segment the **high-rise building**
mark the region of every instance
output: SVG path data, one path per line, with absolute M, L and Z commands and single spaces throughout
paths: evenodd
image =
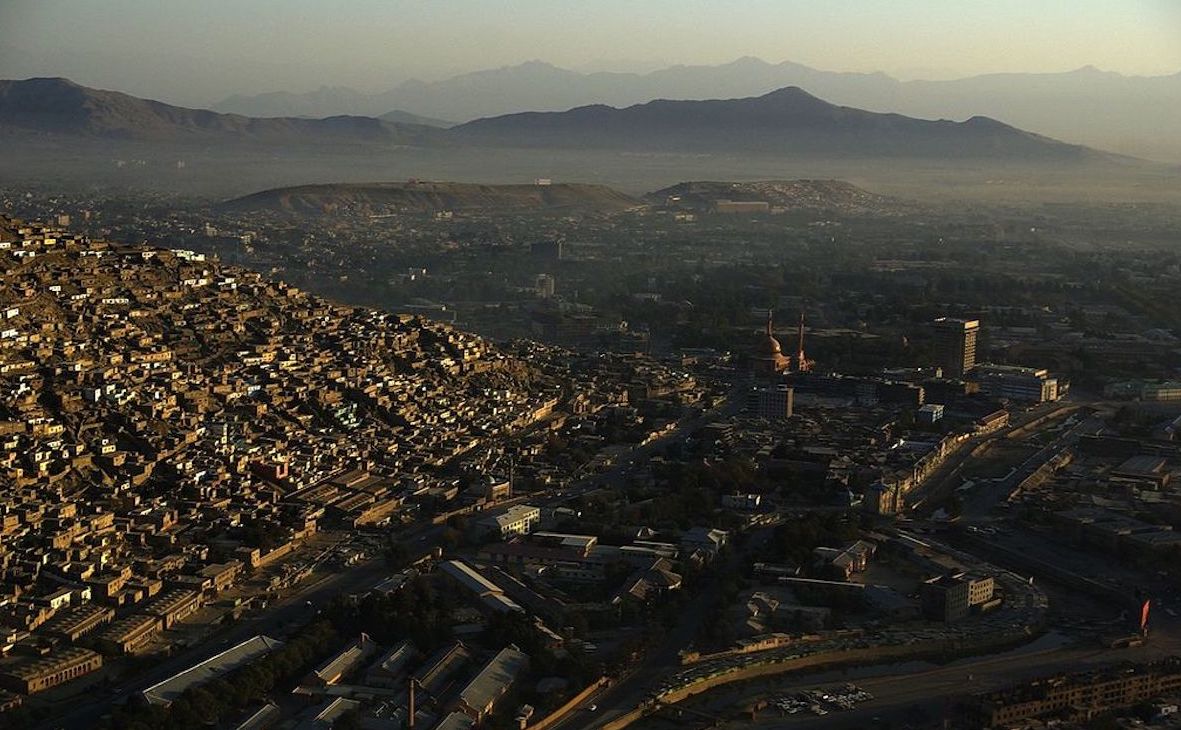
M 780 419 L 791 418 L 794 412 L 794 389 L 786 385 L 776 385 L 776 386 L 752 388 L 748 393 L 747 404 L 747 411 L 758 417 L 775 420 Z
M 538 297 L 544 299 L 548 299 L 554 297 L 556 289 L 556 279 L 550 274 L 543 273 L 536 276 L 535 287 L 535 292 Z
M 964 373 L 972 369 L 976 362 L 977 339 L 980 325 L 978 320 L 969 320 L 944 317 L 935 320 L 934 324 L 935 334 L 936 364 L 942 367 L 944 376 L 954 378 L 962 377 Z

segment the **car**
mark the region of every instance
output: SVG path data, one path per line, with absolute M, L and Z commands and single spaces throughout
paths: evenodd
M 596 712 L 598 708 L 596 704 L 592 704 L 588 707 L 588 711 L 592 712 Z

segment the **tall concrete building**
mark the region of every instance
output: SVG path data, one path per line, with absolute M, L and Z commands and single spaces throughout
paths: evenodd
M 767 387 L 759 387 L 749 390 L 747 398 L 747 411 L 755 416 L 772 420 L 792 418 L 794 410 L 794 389 L 783 384 Z
M 979 321 L 944 317 L 935 320 L 934 325 L 937 364 L 942 368 L 944 377 L 960 378 L 975 365 Z

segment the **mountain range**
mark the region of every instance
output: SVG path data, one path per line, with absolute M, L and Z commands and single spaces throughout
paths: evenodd
M 431 128 L 360 116 L 337 116 L 319 119 L 289 118 L 256 118 L 174 106 L 113 91 L 90 89 L 60 78 L 39 78 L 20 81 L 0 81 L 0 128 L 18 129 L 36 133 L 163 143 L 207 142 L 274 145 L 376 144 L 389 145 L 417 143 L 432 132 Z
M 832 105 L 794 86 L 742 99 L 686 101 L 659 100 L 620 109 L 603 105 L 580 107 L 564 112 L 529 112 L 482 119 L 446 129 L 404 124 L 368 117 L 346 116 L 312 119 L 283 117 L 257 118 L 177 107 L 116 92 L 88 89 L 61 78 L 0 82 L 0 128 L 17 128 L 31 133 L 169 144 L 197 143 L 236 146 L 280 145 L 289 149 L 347 145 L 386 148 L 406 145 L 430 148 L 514 148 L 753 154 L 812 159 L 823 158 L 929 158 L 1072 162 L 1105 159 L 1103 153 L 1026 132 L 988 118 L 974 117 L 963 122 L 923 120 Z
M 753 153 L 802 158 L 924 158 L 1044 161 L 1076 161 L 1098 159 L 1103 153 L 1026 132 L 985 117 L 973 117 L 963 122 L 922 120 L 895 114 L 877 113 L 831 104 L 794 86 L 753 98 L 691 101 L 657 100 L 620 109 L 603 105 L 580 107 L 564 112 L 527 112 L 477 120 L 449 129 L 449 137 L 471 144 L 506 147 L 604 149 L 631 151 Z
M 432 82 L 406 81 L 383 93 L 367 94 L 335 86 L 303 94 L 278 93 L 232 97 L 213 104 L 213 110 L 257 116 L 325 116 L 347 114 L 378 116 L 395 109 L 434 119 L 463 121 L 524 111 L 562 111 L 573 107 L 600 104 L 626 106 L 658 99 L 683 100 L 756 96 L 794 85 L 836 104 L 926 118 L 966 118 L 985 115 L 1025 129 L 1122 153 L 1164 160 L 1181 160 L 1181 135 L 1167 134 L 1181 119 L 1181 73 L 1154 77 L 1125 76 L 1088 67 L 1062 73 L 985 75 L 946 81 L 901 81 L 883 73 L 850 73 L 825 71 L 790 62 L 771 64 L 756 58 L 745 58 L 718 66 L 674 66 L 649 73 L 580 73 L 537 61 L 508 67 L 479 71 Z
M 343 115 L 377 117 L 400 123 L 440 127 L 451 126 L 451 122 L 395 109 L 394 104 L 385 102 L 383 94 L 365 94 L 350 88 L 323 86 L 315 90 L 304 93 L 295 93 L 282 91 L 270 92 L 254 95 L 235 95 L 210 106 L 211 110 L 221 112 L 261 118 L 274 117 L 319 118 Z

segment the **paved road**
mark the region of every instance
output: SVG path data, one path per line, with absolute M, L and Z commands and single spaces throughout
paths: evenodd
M 683 703 L 686 707 L 726 718 L 734 717 L 736 712 L 760 697 L 792 695 L 810 689 L 839 686 L 850 681 L 873 694 L 876 699 L 859 705 L 852 711 L 832 712 L 823 718 L 807 713 L 783 716 L 772 707 L 759 713 L 756 725 L 761 728 L 875 728 L 874 718 L 903 717 L 916 706 L 938 716 L 952 709 L 956 701 L 966 694 L 1002 688 L 1018 681 L 1061 672 L 1072 672 L 1124 661 L 1144 661 L 1170 654 L 1172 647 L 1150 645 L 1119 651 L 1086 646 L 1070 646 L 1014 650 L 1005 654 L 965 659 L 941 666 L 912 663 L 890 667 L 873 666 L 800 674 L 795 673 L 753 682 L 731 690 L 718 690 Z M 659 722 L 641 721 L 635 728 L 659 727 Z M 663 710 L 664 717 L 675 718 L 675 709 Z M 744 716 L 741 724 L 746 726 L 749 716 Z

